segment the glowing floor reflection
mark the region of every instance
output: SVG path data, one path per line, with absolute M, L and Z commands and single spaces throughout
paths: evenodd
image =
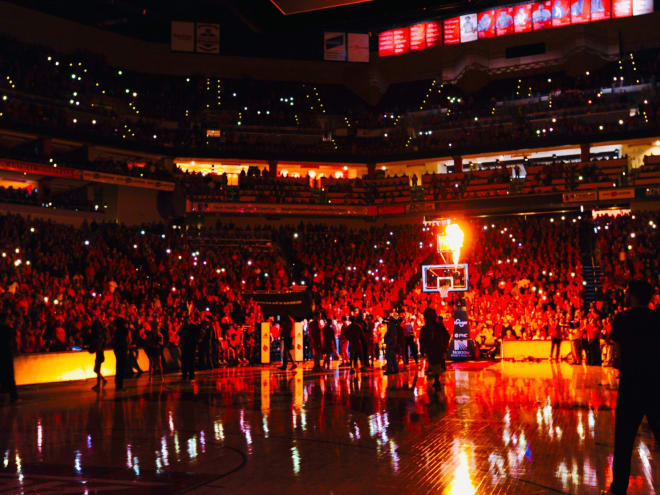
M 430 391 L 423 371 L 413 367 L 394 376 L 383 376 L 381 369 L 353 375 L 343 368 L 319 374 L 306 367 L 288 373 L 265 367 L 222 370 L 199 374 L 196 384 L 182 384 L 177 377 L 167 377 L 164 383 L 149 383 L 146 378 L 129 381 L 126 391 L 117 393 L 110 385 L 100 396 L 90 390 L 90 382 L 23 389 L 21 404 L 0 407 L 0 493 L 89 493 L 111 491 L 131 493 L 331 493 L 340 494 L 437 493 L 447 495 L 501 494 L 595 494 L 610 482 L 617 378 L 614 369 L 544 363 L 471 363 L 454 365 L 445 375 L 443 389 L 438 393 Z M 647 426 L 643 426 L 634 450 L 630 494 L 655 495 L 659 490 L 658 452 Z

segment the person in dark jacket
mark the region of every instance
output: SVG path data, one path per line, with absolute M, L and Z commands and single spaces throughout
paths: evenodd
M 399 346 L 398 339 L 398 328 L 400 325 L 399 321 L 393 314 L 386 319 L 386 332 L 384 338 L 386 349 L 386 375 L 395 374 L 399 372 L 398 364 L 397 351 Z
M 320 321 L 320 313 L 316 312 L 308 327 L 308 333 L 310 345 L 312 352 L 314 364 L 312 371 L 321 371 L 321 365 L 320 365 L 323 352 L 322 331 Z
M 91 332 L 92 334 L 91 339 L 90 352 L 95 354 L 94 372 L 97 374 L 97 381 L 96 385 L 92 387 L 92 390 L 99 391 L 102 386 L 104 386 L 107 381 L 102 375 L 101 369 L 103 361 L 105 361 L 104 352 L 107 342 L 107 334 L 106 329 L 100 321 L 98 317 L 98 310 L 97 312 L 97 316 L 92 324 Z
M 17 388 L 16 387 L 14 371 L 14 354 L 13 350 L 15 346 L 16 339 L 16 335 L 12 326 L 12 322 L 7 314 L 2 314 L 0 317 L 0 385 L 3 391 L 9 393 L 11 402 L 14 402 L 18 400 Z
M 615 434 L 613 464 L 612 463 L 613 479 L 608 494 L 623 495 L 627 493 L 631 468 L 631 460 L 638 429 L 645 415 L 655 437 L 656 445 L 660 444 L 660 395 L 657 390 L 660 379 L 660 361 L 658 357 L 660 350 L 660 312 L 649 309 L 649 303 L 653 295 L 653 287 L 643 280 L 632 280 L 628 286 L 627 293 L 630 309 L 617 314 L 612 323 L 610 338 L 615 348 L 615 353 L 619 358 L 618 366 L 620 370 L 615 419 Z
M 122 390 L 126 369 L 128 346 L 128 326 L 126 320 L 120 317 L 115 320 L 115 332 L 113 342 L 113 349 L 116 360 L 116 367 L 115 382 L 116 390 Z
M 429 375 L 434 377 L 433 388 L 437 391 L 442 387 L 439 378 L 445 369 L 445 358 L 449 341 L 449 334 L 444 325 L 441 317 L 439 320 L 434 309 L 430 308 L 426 308 L 424 315 L 425 324 L 420 331 L 420 345 L 422 354 L 427 357 Z
M 358 364 L 358 360 L 362 358 L 362 328 L 356 321 L 356 317 L 352 314 L 349 318 L 350 323 L 346 328 L 346 335 L 349 345 L 349 349 L 351 368 L 350 372 L 354 373 Z
M 193 308 L 188 317 L 188 321 L 181 327 L 181 344 L 182 352 L 181 361 L 182 377 L 184 381 L 190 380 L 194 379 L 195 369 L 195 357 L 200 331 L 200 326 L 198 316 Z
M 335 329 L 331 321 L 326 319 L 326 324 L 322 330 L 324 359 L 323 364 L 324 369 L 329 370 L 331 357 L 335 354 Z
M 278 368 L 286 371 L 289 359 L 292 363 L 292 369 L 295 369 L 297 366 L 292 354 L 294 337 L 294 321 L 292 317 L 286 314 L 281 316 L 280 329 L 281 327 L 281 338 L 283 343 L 282 354 L 282 365 Z

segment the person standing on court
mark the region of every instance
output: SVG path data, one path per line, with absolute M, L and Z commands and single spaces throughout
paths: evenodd
M 660 444 L 660 395 L 658 385 L 660 381 L 660 317 L 658 311 L 649 310 L 649 303 L 653 295 L 653 288 L 644 280 L 633 280 L 628 284 L 627 293 L 630 309 L 617 314 L 613 320 L 610 338 L 613 343 L 619 359 L 618 366 L 620 371 L 615 420 L 615 440 L 613 466 L 613 480 L 609 490 L 604 494 L 626 495 L 628 487 L 631 468 L 631 460 L 636 434 L 645 415 L 655 437 L 656 444 Z
M 321 361 L 323 350 L 322 335 L 322 331 L 320 322 L 321 318 L 320 313 L 316 312 L 308 327 L 308 334 L 313 357 L 314 364 L 312 370 L 313 371 L 321 371 Z
M 363 359 L 362 340 L 362 328 L 356 321 L 356 316 L 352 315 L 349 318 L 350 323 L 346 328 L 346 337 L 349 343 L 350 364 L 351 364 L 350 372 L 354 373 L 358 365 L 358 360 Z
M 395 374 L 399 372 L 397 353 L 398 345 L 398 332 L 399 320 L 391 314 L 386 321 L 386 331 L 384 337 L 384 341 L 386 348 L 386 371 L 384 374 L 388 375 Z
M 548 334 L 551 339 L 551 343 L 550 360 L 560 361 L 561 335 L 561 329 L 556 319 L 551 316 L 548 323 Z
M 434 377 L 433 387 L 437 392 L 442 387 L 439 378 L 446 368 L 445 359 L 450 338 L 449 334 L 443 323 L 442 319 L 438 320 L 437 314 L 433 308 L 427 307 L 424 312 L 424 318 L 425 324 L 420 330 L 420 345 L 422 354 L 426 355 L 428 364 L 428 375 Z
M 105 361 L 104 352 L 106 345 L 107 334 L 105 326 L 99 321 L 99 311 L 96 309 L 96 316 L 92 325 L 92 335 L 90 348 L 90 352 L 95 354 L 94 371 L 97 376 L 96 384 L 91 389 L 98 392 L 107 381 L 102 374 L 102 363 Z
M 292 317 L 286 314 L 281 315 L 280 329 L 281 327 L 280 335 L 283 343 L 282 352 L 282 365 L 278 368 L 285 371 L 288 365 L 289 359 L 292 363 L 292 369 L 295 369 L 297 366 L 292 354 L 294 335 L 294 321 Z
M 116 367 L 115 382 L 116 390 L 123 390 L 123 383 L 126 371 L 126 367 L 128 348 L 128 326 L 126 320 L 119 316 L 115 321 L 115 332 L 113 340 L 113 349 L 116 360 Z
M 16 342 L 16 335 L 12 325 L 12 322 L 7 314 L 2 314 L 0 317 L 0 385 L 3 391 L 9 393 L 11 402 L 17 401 L 18 397 L 14 372 L 14 349 Z
M 187 323 L 181 327 L 182 334 L 181 339 L 182 346 L 181 355 L 181 361 L 182 377 L 184 381 L 190 380 L 194 379 L 195 371 L 195 357 L 200 331 L 200 326 L 197 317 L 196 311 L 193 307 L 189 313 Z
M 322 330 L 323 342 L 323 350 L 324 356 L 323 367 L 326 371 L 330 369 L 330 364 L 331 358 L 335 353 L 335 329 L 333 325 L 331 320 L 325 319 L 326 323 Z

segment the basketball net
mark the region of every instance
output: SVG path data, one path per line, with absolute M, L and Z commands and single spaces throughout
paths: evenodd
M 440 286 L 438 290 L 439 293 L 441 298 L 445 299 L 448 297 L 449 291 L 449 287 L 447 286 Z

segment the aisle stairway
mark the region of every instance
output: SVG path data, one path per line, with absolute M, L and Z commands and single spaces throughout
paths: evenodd
M 602 287 L 603 274 L 600 266 L 596 265 L 583 265 L 583 279 L 585 283 L 583 295 L 585 305 L 588 305 L 596 300 L 596 296 L 600 291 Z

